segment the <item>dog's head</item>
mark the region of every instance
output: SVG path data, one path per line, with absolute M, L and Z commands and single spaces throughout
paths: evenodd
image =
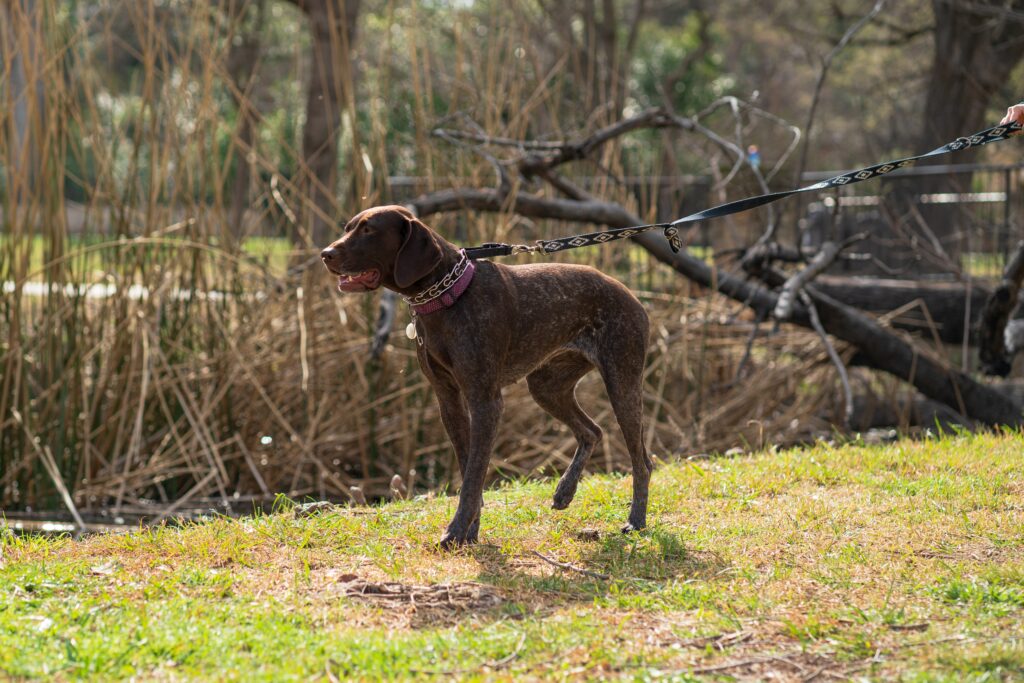
M 321 257 L 328 270 L 338 277 L 338 289 L 344 292 L 364 292 L 376 289 L 381 285 L 401 292 L 425 277 L 437 267 L 443 256 L 442 246 L 436 234 L 403 207 L 391 205 L 368 209 L 353 217 L 345 226 L 343 236 L 321 252 Z

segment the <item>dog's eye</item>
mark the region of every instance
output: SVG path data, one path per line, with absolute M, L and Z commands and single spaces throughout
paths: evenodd
M 361 223 L 351 223 L 346 226 L 344 231 L 346 234 L 357 230 L 363 233 L 373 233 L 373 225 L 365 221 Z

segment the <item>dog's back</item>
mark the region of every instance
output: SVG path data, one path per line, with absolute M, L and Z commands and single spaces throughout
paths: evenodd
M 599 356 L 644 357 L 649 331 L 648 317 L 643 306 L 630 290 L 614 279 L 589 266 L 547 263 L 510 266 L 482 261 L 472 284 L 458 307 L 452 309 L 452 318 L 465 318 L 465 327 L 474 330 L 466 341 L 491 358 L 501 377 L 501 384 L 506 385 L 521 379 L 556 353 L 568 349 L 579 351 L 595 365 Z

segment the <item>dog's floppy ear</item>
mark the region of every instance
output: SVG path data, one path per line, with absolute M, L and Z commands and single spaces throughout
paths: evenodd
M 396 256 L 393 272 L 393 277 L 396 285 L 400 288 L 406 288 L 428 275 L 442 260 L 442 252 L 432 231 L 416 218 L 410 216 L 407 220 L 407 232 L 403 243 Z

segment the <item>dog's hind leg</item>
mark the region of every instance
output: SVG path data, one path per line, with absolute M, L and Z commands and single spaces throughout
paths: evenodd
M 646 349 L 646 326 L 642 334 L 622 334 L 615 337 L 597 360 L 598 368 L 604 380 L 611 404 L 623 435 L 631 460 L 633 482 L 632 501 L 627 524 L 622 528 L 623 534 L 646 527 L 646 517 L 649 483 L 653 465 L 645 448 L 643 424 L 642 379 Z
M 559 481 L 553 499 L 553 509 L 564 509 L 569 505 L 575 494 L 585 466 L 602 437 L 602 430 L 579 406 L 574 391 L 579 379 L 595 366 L 580 353 L 573 351 L 566 351 L 556 356 L 527 376 L 528 389 L 537 403 L 549 414 L 569 427 L 577 439 L 577 448 L 569 466 Z

